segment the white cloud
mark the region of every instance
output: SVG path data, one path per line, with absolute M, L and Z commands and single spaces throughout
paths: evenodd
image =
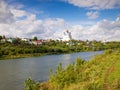
M 13 14 L 15 18 L 26 16 L 27 13 L 25 11 L 16 9 L 12 9 L 10 10 L 12 14 Z
M 17 8 L 17 9 L 8 5 L 4 2 L 2 1 L 3 4 L 0 5 L 4 5 L 0 7 L 2 7 L 1 12 L 2 17 L 0 17 L 0 32 L 1 32 L 0 34 L 3 35 L 15 37 L 17 36 L 18 37 L 27 37 L 32 38 L 30 37 L 37 36 L 39 38 L 46 38 L 44 39 L 55 37 L 56 34 L 53 33 L 55 33 L 61 29 L 63 26 L 64 28 L 64 20 L 59 18 L 57 18 L 51 19 L 51 18 L 43 20 L 37 19 L 35 14 L 28 12 L 27 12 L 24 10 Z M 11 20 L 10 23 L 6 22 L 5 21 L 7 18 L 6 16 L 10 17 L 8 18 L 9 19 Z M 10 14 L 13 16 L 11 17 L 10 16 L 9 13 Z M 13 18 L 15 19 L 11 19 L 10 18 Z M 5 15 L 3 14 L 7 14 Z
M 120 8 L 120 0 L 63 0 L 66 1 L 69 3 L 79 7 L 85 7 L 91 9 L 96 9 L 94 10 L 101 9 L 109 9 L 116 8 Z
M 10 8 L 8 6 L 4 1 L 0 0 L 0 23 L 10 23 L 14 21 L 14 16 L 13 15 L 8 8 Z
M 4 2 L 2 2 L 2 4 L 0 3 L 1 10 L 0 13 L 0 34 L 3 35 L 14 37 L 27 37 L 32 38 L 30 37 L 37 36 L 38 38 L 49 39 L 55 39 L 61 37 L 63 37 L 63 33 L 67 28 L 65 25 L 67 23 L 69 23 L 70 22 L 66 22 L 64 19 L 58 18 L 49 18 L 44 20 L 38 19 L 37 20 L 36 14 L 28 12 L 25 12 L 27 11 L 20 9 L 22 8 L 17 8 L 11 7 Z M 74 39 L 85 40 L 104 40 L 102 39 L 109 40 L 119 40 L 120 42 L 120 20 L 118 17 L 116 20 L 112 21 L 107 20 L 103 20 L 94 24 L 95 25 L 87 26 L 83 26 L 79 24 L 80 25 L 72 25 L 70 24 L 68 29 L 70 30 Z M 94 16 L 95 18 L 95 15 L 91 14 L 88 16 Z M 18 18 L 23 17 L 25 18 L 20 19 Z M 2 18 L 1 16 L 2 14 Z M 9 24 L 8 22 L 9 20 Z
M 95 19 L 99 17 L 99 14 L 96 10 L 95 12 L 89 11 L 91 12 L 87 12 L 86 15 L 87 15 L 89 19 Z
M 88 40 L 86 39 L 91 40 L 110 40 L 108 41 L 115 40 L 120 41 L 120 20 L 111 21 L 107 20 L 103 20 L 99 22 L 98 21 L 95 25 L 88 27 L 84 27 L 80 25 L 74 26 L 73 25 L 71 29 L 72 34 L 75 39 Z

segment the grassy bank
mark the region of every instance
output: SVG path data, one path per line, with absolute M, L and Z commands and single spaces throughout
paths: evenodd
M 63 53 L 55 52 L 49 52 L 47 53 L 35 53 L 27 54 L 23 54 L 9 55 L 3 55 L 1 58 L 0 56 L 0 60 L 8 60 L 21 58 L 25 58 L 34 57 L 38 57 L 48 55 L 57 55 L 62 54 L 66 54 L 70 53 L 68 54 L 73 53 L 75 52 L 61 52 Z
M 60 63 L 56 68 L 56 73 L 52 73 L 52 69 L 50 72 L 50 77 L 48 81 L 44 83 L 41 83 L 39 89 L 24 89 L 27 90 L 61 90 L 120 90 L 120 57 L 120 50 L 115 51 L 109 50 L 108 50 L 103 54 L 99 55 L 95 57 L 91 60 L 87 61 L 82 60 L 78 58 L 75 60 L 77 61 L 72 64 L 68 65 L 66 68 L 62 68 L 62 64 Z M 26 87 L 29 87 L 30 84 L 26 84 Z
M 47 55 L 49 54 L 45 53 L 47 54 L 43 53 L 45 54 L 39 53 L 36 53 L 32 54 L 23 54 L 25 55 L 21 54 L 17 55 L 12 55 L 2 56 L 0 59 L 1 60 L 7 60 L 10 59 L 8 60 L 13 59 L 23 58 L 34 57 Z
M 89 61 L 83 63 L 83 61 L 79 59 L 76 60 L 75 64 L 70 65 L 65 68 L 67 69 L 58 70 L 56 71 L 57 73 L 51 76 L 49 81 L 50 85 L 53 88 L 50 90 L 54 89 L 55 90 L 55 89 L 72 90 L 109 90 L 106 88 L 110 87 L 109 82 L 114 85 L 114 81 L 111 78 L 115 77 L 113 78 L 119 79 L 120 73 L 117 69 L 119 69 L 119 65 L 116 63 L 120 62 L 120 56 L 119 58 L 120 52 L 116 51 L 117 52 L 107 51 L 105 53 L 99 56 L 97 56 L 93 59 Z M 116 74 L 111 75 L 112 70 L 112 67 L 116 67 L 116 71 L 114 71 Z M 108 81 L 108 77 L 109 75 L 109 79 Z M 114 87 L 113 89 L 110 90 L 114 90 Z M 60 66 L 59 67 L 60 69 Z
M 68 50 L 68 49 L 60 47 L 56 47 L 42 46 L 27 45 L 22 45 L 24 46 L 20 45 L 17 45 L 17 46 L 10 44 L 2 44 L 4 45 L 0 45 L 0 60 L 13 59 L 18 58 L 22 58 L 31 57 L 40 56 L 54 54 L 68 53 L 72 52 Z

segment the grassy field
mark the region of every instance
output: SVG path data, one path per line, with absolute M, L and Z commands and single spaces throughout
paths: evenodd
M 108 77 L 108 82 L 111 87 L 110 86 L 111 90 L 120 90 L 120 58 L 120 54 L 118 54 L 119 56 L 117 58 L 116 56 L 116 61 L 114 65 L 113 64 L 113 69 Z

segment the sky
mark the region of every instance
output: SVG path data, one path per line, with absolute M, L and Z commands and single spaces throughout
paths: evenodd
M 68 30 L 71 32 L 72 36 L 73 39 L 82 40 L 95 40 L 104 41 L 102 40 L 111 41 L 120 41 L 120 0 L 0 0 L 0 35 L 4 35 L 7 37 L 13 37 L 28 38 L 32 38 L 36 36 L 40 39 L 58 39 L 63 37 L 65 31 Z

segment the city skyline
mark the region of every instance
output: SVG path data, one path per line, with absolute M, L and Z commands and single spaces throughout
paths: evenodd
M 23 38 L 27 38 L 37 36 L 38 38 L 45 39 L 56 39 L 59 37 L 63 36 L 63 32 L 67 30 L 68 29 L 72 34 L 73 39 L 84 40 L 101 40 L 116 41 L 120 41 L 120 0 L 103 0 L 101 3 L 101 0 L 90 0 L 92 1 L 84 0 L 86 1 L 78 0 L 29 0 L 31 1 L 25 0 L 0 0 L 0 9 L 1 7 L 0 14 L 0 35 L 15 37 L 17 36 Z

